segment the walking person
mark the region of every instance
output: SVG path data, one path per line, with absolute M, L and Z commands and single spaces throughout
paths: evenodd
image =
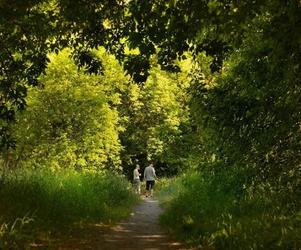
M 146 197 L 151 196 L 152 198 L 153 194 L 153 190 L 155 183 L 156 176 L 155 171 L 153 164 L 150 164 L 149 166 L 145 168 L 144 173 L 144 178 L 146 181 Z
M 141 186 L 140 177 L 141 175 L 139 171 L 140 169 L 140 167 L 137 163 L 136 166 L 133 172 L 133 179 L 135 190 L 136 193 L 140 195 L 141 190 Z

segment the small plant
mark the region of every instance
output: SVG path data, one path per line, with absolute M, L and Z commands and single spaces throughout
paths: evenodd
M 0 249 L 10 249 L 19 248 L 23 246 L 26 235 L 24 232 L 24 228 L 35 220 L 27 216 L 25 216 L 21 218 L 17 218 L 12 222 L 14 223 L 3 223 L 0 227 Z

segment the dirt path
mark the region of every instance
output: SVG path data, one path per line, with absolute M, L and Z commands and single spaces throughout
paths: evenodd
M 157 200 L 148 198 L 145 198 L 135 209 L 130 218 L 125 220 L 113 227 L 105 227 L 102 225 L 93 225 L 90 229 L 80 232 L 80 237 L 76 236 L 69 239 L 62 245 L 56 249 L 64 250 L 71 249 L 88 249 L 113 250 L 123 249 L 121 250 L 134 249 L 144 250 L 187 249 L 184 246 L 177 242 L 171 240 L 158 223 L 158 219 L 162 211 Z

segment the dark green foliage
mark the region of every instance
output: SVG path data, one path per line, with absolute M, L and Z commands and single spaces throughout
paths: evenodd
M 2 146 L 9 147 L 11 143 L 10 142 L 6 121 L 10 122 L 14 120 L 14 113 L 18 110 L 23 109 L 25 105 L 26 90 L 28 85 L 35 86 L 38 84 L 38 77 L 44 72 L 49 61 L 47 54 L 53 51 L 57 52 L 63 48 L 70 46 L 75 52 L 74 54 L 79 66 L 85 66 L 88 73 L 97 73 L 101 72 L 102 65 L 99 60 L 91 57 L 91 50 L 101 45 L 105 46 L 113 50 L 114 43 L 119 41 L 118 35 L 113 28 L 104 27 L 104 21 L 117 23 L 124 10 L 121 3 L 109 1 L 105 2 L 93 1 L 95 3 L 87 4 L 83 1 L 78 1 L 75 3 L 72 1 L 32 1 L 30 0 L 13 2 L 4 0 L 0 4 L 0 46 L 1 50 L 0 57 L 0 66 L 1 70 L 0 79 L 0 89 L 1 93 L 0 108 L 1 131 L 0 140 Z
M 301 241 L 300 212 L 296 214 L 286 203 L 276 190 L 268 184 L 263 183 L 253 188 L 247 188 L 239 193 L 235 193 L 234 189 L 238 187 L 240 183 L 234 183 L 240 176 L 235 172 L 231 173 L 227 172 L 211 175 L 207 172 L 203 173 L 192 173 L 172 181 L 169 185 L 161 190 L 159 196 L 163 201 L 167 201 L 165 214 L 161 217 L 161 222 L 169 227 L 172 233 L 193 245 L 197 245 L 201 248 L 225 249 L 300 249 L 301 245 Z
M 37 85 L 37 79 L 40 74 L 44 72 L 48 61 L 46 54 L 51 43 L 47 38 L 52 36 L 53 26 L 52 20 L 53 14 L 50 10 L 44 9 L 39 4 L 43 1 L 19 1 L 12 3 L 9 1 L 1 1 L 0 8 L 0 14 L 1 18 L 0 25 L 0 46 L 1 50 L 0 57 L 0 89 L 1 93 L 0 110 L 1 114 L 0 121 L 1 133 L 0 138 L 1 146 L 8 146 L 11 144 L 7 130 L 6 120 L 10 122 L 14 119 L 14 114 L 17 109 L 22 109 L 25 107 L 26 85 Z
M 210 60 L 215 60 L 214 56 L 199 54 L 196 58 L 198 64 L 192 74 L 192 84 L 190 90 L 192 96 L 190 104 L 193 124 L 200 137 L 200 143 L 204 143 L 204 151 L 208 157 L 198 165 L 200 172 L 184 179 L 183 190 L 170 204 L 170 206 L 162 221 L 184 238 L 198 244 L 219 249 L 297 249 L 301 248 L 300 229 L 300 217 L 301 205 L 300 200 L 301 180 L 300 157 L 300 78 L 299 62 L 301 58 L 299 25 L 300 21 L 300 4 L 293 0 L 286 4 L 269 0 L 263 7 L 264 12 L 250 19 L 240 46 L 229 54 L 223 65 L 221 73 L 210 73 Z
M 124 62 L 124 68 L 127 74 L 131 75 L 134 81 L 138 83 L 142 83 L 146 81 L 146 80 L 149 75 L 150 66 L 149 59 L 144 56 L 146 55 L 127 55 Z
M 232 1 L 197 1 L 193 0 L 163 1 L 101 1 L 97 0 L 83 1 L 58 0 L 38 1 L 27 0 L 11 3 L 5 0 L 0 4 L 0 12 L 1 20 L 0 24 L 1 72 L 1 142 L 3 146 L 9 147 L 9 135 L 6 122 L 13 120 L 15 111 L 25 106 L 26 89 L 28 85 L 37 85 L 39 74 L 44 73 L 48 62 L 47 53 L 56 52 L 69 46 L 74 52 L 74 57 L 79 66 L 85 66 L 88 73 L 101 73 L 102 63 L 91 56 L 92 50 L 102 46 L 115 55 L 120 62 L 124 62 L 124 66 L 133 79 L 139 82 L 145 81 L 148 75 L 149 63 L 152 54 L 158 52 L 158 61 L 163 69 L 178 72 L 179 68 L 173 60 L 186 58 L 183 53 L 189 49 L 197 54 L 200 51 L 205 50 L 207 54 L 213 57 L 212 66 L 213 71 L 218 70 L 229 49 L 235 47 L 241 41 L 247 21 L 261 12 L 261 7 L 268 5 L 270 1 L 239 3 Z M 130 60 L 125 54 L 126 43 L 131 50 L 136 48 L 140 51 L 139 62 L 143 62 L 143 67 L 137 64 L 137 60 Z
M 300 187 L 300 135 L 300 80 L 299 61 L 301 59 L 299 37 L 295 34 L 289 39 L 276 40 L 284 30 L 295 28 L 295 22 L 299 22 L 301 17 L 289 8 L 284 8 L 281 20 L 290 19 L 292 23 L 286 22 L 286 28 L 274 25 L 280 21 L 273 11 L 279 11 L 273 8 L 267 13 L 254 19 L 250 25 L 252 29 L 248 31 L 247 36 L 244 40 L 241 49 L 237 50 L 225 64 L 225 72 L 218 77 L 213 86 L 206 85 L 204 77 L 196 81 L 200 89 L 193 88 L 192 108 L 195 119 L 210 141 L 212 153 L 216 154 L 221 160 L 231 164 L 240 163 L 250 175 L 248 183 L 266 181 L 271 182 L 275 185 L 283 185 L 296 195 Z M 273 18 L 267 18 L 270 14 Z

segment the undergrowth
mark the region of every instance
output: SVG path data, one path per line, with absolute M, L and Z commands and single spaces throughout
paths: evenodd
M 107 174 L 83 173 L 72 171 L 65 171 L 57 173 L 52 173 L 48 171 L 21 171 L 16 173 L 7 175 L 1 179 L 0 198 L 0 249 L 15 249 L 24 248 L 31 242 L 36 241 L 41 231 L 50 233 L 55 231 L 59 228 L 66 228 L 76 223 L 83 223 L 98 222 L 111 223 L 129 214 L 131 206 L 137 201 L 137 197 L 132 192 L 127 181 L 121 177 Z
M 287 193 L 281 192 L 268 183 L 252 186 L 254 187 L 243 187 L 239 190 L 239 180 L 230 182 L 228 176 L 221 174 L 218 176 L 209 176 L 205 173 L 193 172 L 170 180 L 169 183 L 162 187 L 158 195 L 166 209 L 165 213 L 161 217 L 161 223 L 167 227 L 170 231 L 186 242 L 203 249 L 288 249 L 293 250 L 301 249 L 301 211 L 295 201 L 298 197 L 288 197 Z

